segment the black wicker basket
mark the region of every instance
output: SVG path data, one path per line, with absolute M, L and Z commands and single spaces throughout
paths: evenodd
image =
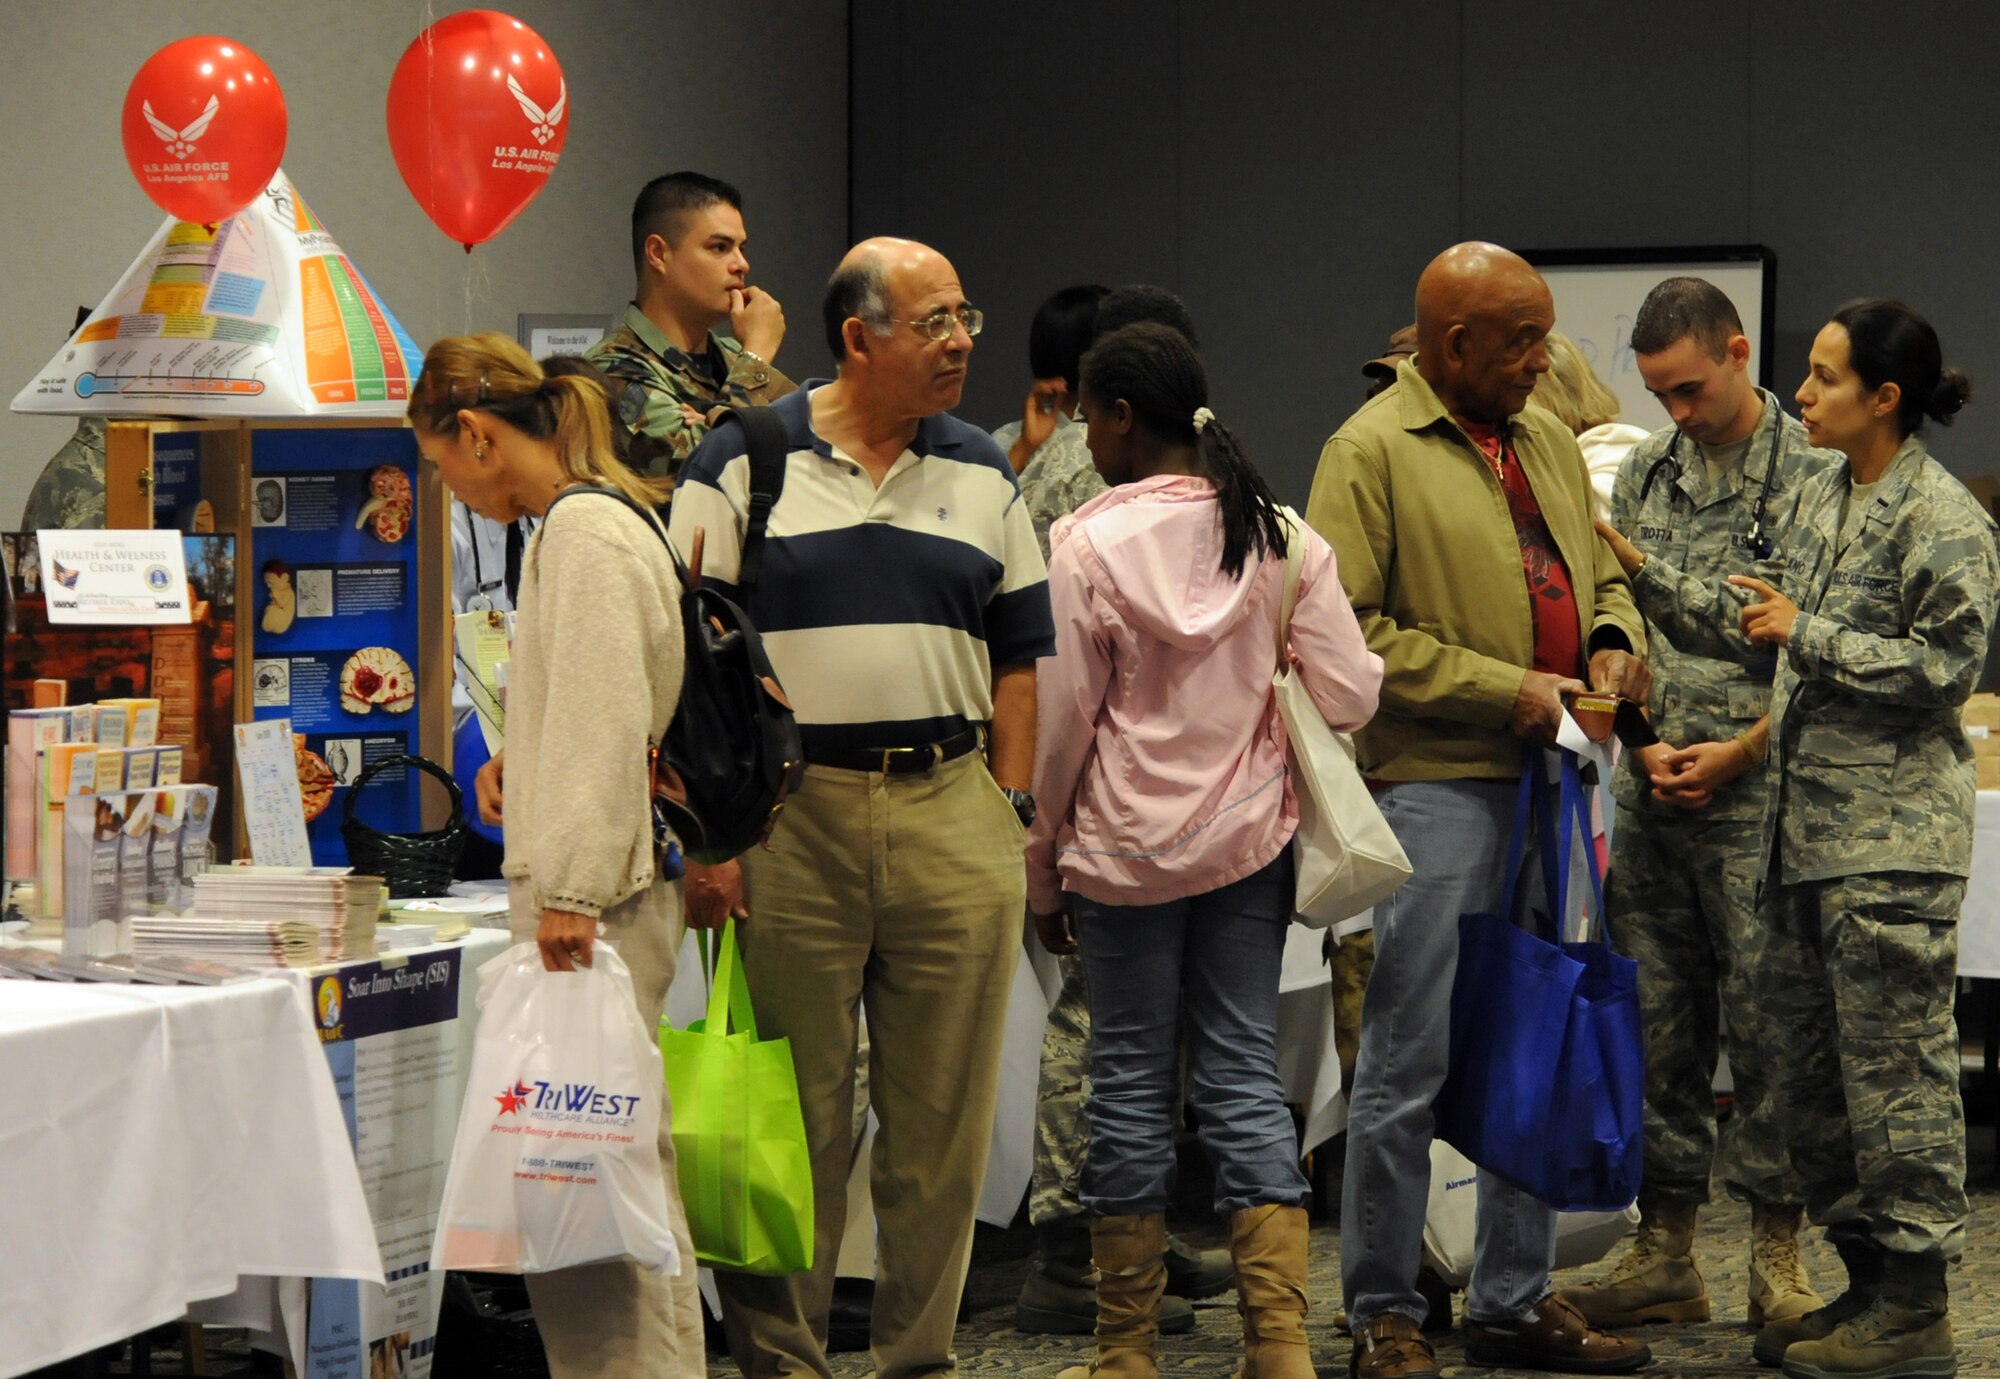
M 443 896 L 453 880 L 467 834 L 462 792 L 448 771 L 429 759 L 414 755 L 396 755 L 379 760 L 363 770 L 348 789 L 341 829 L 351 864 L 357 873 L 382 877 L 391 899 Z M 360 791 L 376 773 L 398 767 L 411 767 L 429 774 L 445 786 L 451 802 L 451 815 L 443 829 L 403 834 L 382 832 L 355 817 Z

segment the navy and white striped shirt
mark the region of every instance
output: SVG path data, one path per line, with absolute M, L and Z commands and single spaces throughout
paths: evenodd
M 826 381 L 817 379 L 772 406 L 787 428 L 784 488 L 769 517 L 761 574 L 746 606 L 794 708 L 806 749 L 918 747 L 991 719 L 993 667 L 1025 664 L 1054 653 L 1053 623 L 1044 564 L 1010 464 L 989 435 L 945 413 L 926 419 L 877 489 L 867 471 L 812 431 L 809 395 Z M 749 470 L 744 432 L 733 419 L 707 434 L 676 481 L 669 531 L 675 550 L 688 557 L 696 528 L 704 529 L 703 579 L 734 600 L 747 515 Z

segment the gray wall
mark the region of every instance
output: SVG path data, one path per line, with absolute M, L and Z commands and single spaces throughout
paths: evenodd
M 964 412 L 989 426 L 1018 413 L 1026 379 L 1026 323 L 1040 299 L 1067 282 L 1151 280 L 1182 292 L 1197 319 L 1219 414 L 1242 431 L 1283 497 L 1303 501 L 1321 443 L 1360 399 L 1359 365 L 1411 318 L 1414 277 L 1436 250 L 1465 237 L 1535 248 L 1762 242 L 1777 252 L 1776 386 L 1789 404 L 1812 335 L 1839 301 L 1868 292 L 1903 296 L 1932 317 L 1948 353 L 1984 390 L 1935 448 L 1961 474 L 2000 471 L 2000 330 L 1995 327 L 2000 181 L 1990 170 L 2000 139 L 2000 5 L 1957 0 L 1902 9 L 1856 0 L 1690 0 L 1673 7 L 1567 0 L 1512 7 L 1424 0 L 1396 5 L 1033 0 L 856 0 L 854 215 L 858 233 L 897 231 L 931 239 L 955 259 L 971 297 L 990 311 Z
M 3 20 L 9 72 L 0 86 L 0 127 L 14 132 L 9 193 L 0 199 L 0 238 L 11 247 L 0 358 L 2 404 L 59 348 L 78 304 L 96 305 L 163 219 L 125 167 L 117 118 L 129 80 L 152 51 L 181 35 L 222 32 L 247 44 L 273 68 L 286 95 L 291 125 L 284 170 L 421 347 L 440 334 L 487 328 L 513 333 L 518 312 L 614 312 L 632 293 L 628 222 L 632 197 L 648 177 L 690 165 L 733 180 L 745 193 L 754 277 L 786 304 L 791 330 L 779 366 L 824 372 L 816 309 L 821 283 L 846 244 L 846 11 L 824 0 L 765 0 L 750 26 L 731 8 L 682 0 L 508 0 L 499 7 L 530 24 L 548 41 L 565 70 L 573 121 L 560 167 L 543 192 L 507 230 L 469 257 L 432 225 L 403 186 L 388 149 L 384 115 L 390 72 L 423 24 L 424 6 L 403 0 L 350 0 L 315 6 L 276 0 L 235 4 L 84 2 L 8 6 Z M 0 413 L 0 529 L 14 526 L 34 477 L 74 423 Z M 437 16 L 468 6 L 437 2 Z

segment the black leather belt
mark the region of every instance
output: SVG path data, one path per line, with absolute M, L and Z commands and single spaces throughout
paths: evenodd
M 980 749 L 983 743 L 983 728 L 975 726 L 939 742 L 912 747 L 882 748 L 845 748 L 827 747 L 807 750 L 806 757 L 809 763 L 822 766 L 895 775 L 921 773 Z

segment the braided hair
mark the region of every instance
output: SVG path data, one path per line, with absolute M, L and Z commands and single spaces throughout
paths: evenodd
M 1278 502 L 1235 434 L 1208 412 L 1208 380 L 1193 346 L 1181 332 L 1165 325 L 1143 322 L 1121 327 L 1101 337 L 1080 362 L 1081 388 L 1101 405 L 1122 398 L 1146 430 L 1163 441 L 1193 446 L 1201 472 L 1214 485 L 1223 533 L 1221 572 L 1239 579 L 1250 552 L 1282 559 L 1287 552 L 1286 527 Z

